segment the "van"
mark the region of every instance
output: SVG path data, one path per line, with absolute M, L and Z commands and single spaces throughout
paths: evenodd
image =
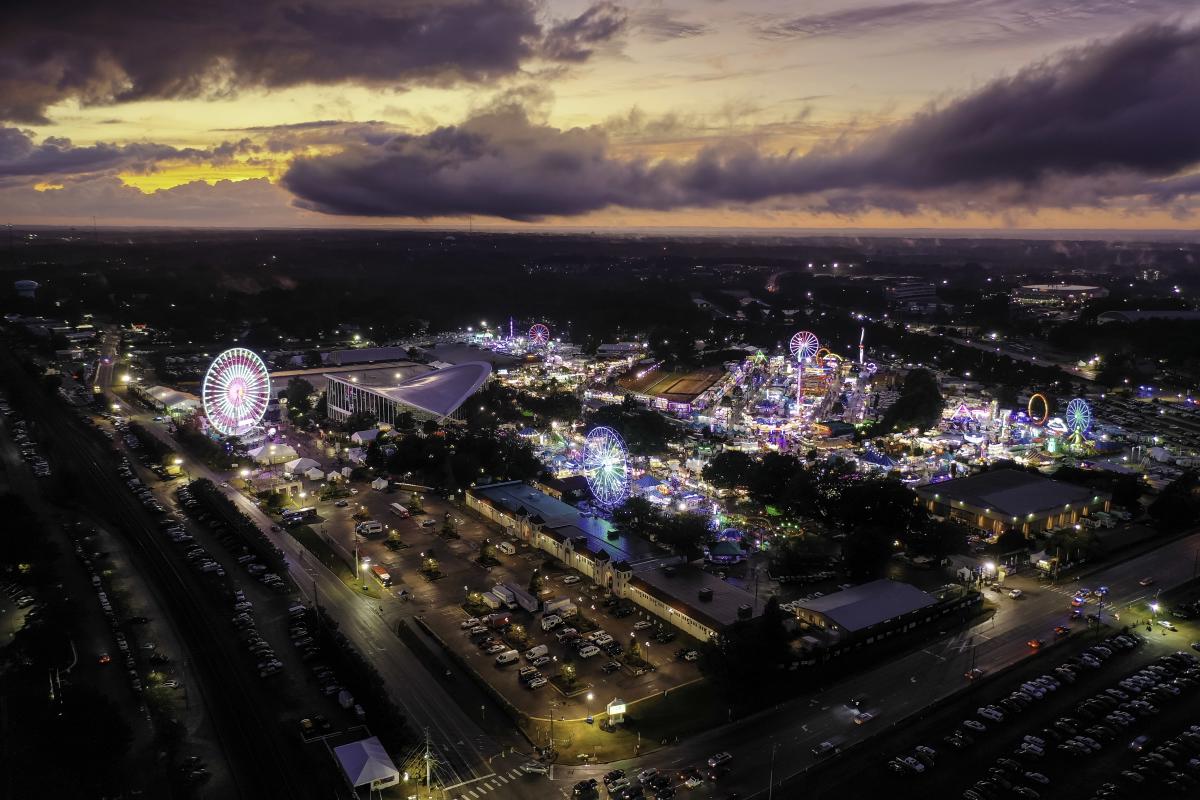
M 496 656 L 495 663 L 499 666 L 510 664 L 518 660 L 519 656 L 518 652 L 515 650 L 507 650 Z
M 548 645 L 542 644 L 534 647 L 525 652 L 524 657 L 530 661 L 545 655 L 548 653 Z
M 592 645 L 587 645 L 579 649 L 578 653 L 581 658 L 589 658 L 600 653 L 600 649 Z
M 515 554 L 516 550 L 512 543 L 505 541 L 496 544 L 496 550 L 507 555 L 511 555 Z
M 357 526 L 356 530 L 359 534 L 368 536 L 382 534 L 383 532 L 383 525 L 379 522 L 374 520 L 370 520 L 361 523 Z

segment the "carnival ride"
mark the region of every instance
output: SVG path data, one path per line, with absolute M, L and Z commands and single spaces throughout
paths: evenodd
M 1030 424 L 1039 427 L 1044 426 L 1049 419 L 1050 409 L 1049 403 L 1044 395 L 1040 393 L 1033 393 L 1029 400 L 1026 411 Z
M 1079 449 L 1086 449 L 1090 443 L 1087 437 L 1093 423 L 1093 416 L 1090 405 L 1082 398 L 1074 398 L 1069 402 L 1065 414 L 1065 422 L 1069 433 L 1068 440 L 1072 447 Z
M 621 436 L 614 430 L 605 426 L 597 426 L 587 434 L 583 451 L 583 465 L 585 477 L 594 497 L 599 505 L 610 510 L 619 505 L 629 496 L 630 481 L 626 446 Z
M 223 436 L 242 436 L 251 431 L 263 419 L 270 397 L 270 379 L 266 365 L 256 353 L 245 348 L 230 348 L 217 355 L 209 366 L 202 384 L 202 402 L 205 416 L 211 426 Z
M 544 324 L 540 323 L 535 323 L 529 330 L 527 335 L 531 346 L 544 347 L 548 344 L 550 337 L 550 332 L 548 327 Z
M 795 333 L 791 338 L 789 344 L 789 349 L 797 364 L 796 397 L 797 413 L 799 413 L 802 402 L 804 369 L 807 362 L 815 356 L 820 348 L 819 340 L 815 334 L 806 330 Z

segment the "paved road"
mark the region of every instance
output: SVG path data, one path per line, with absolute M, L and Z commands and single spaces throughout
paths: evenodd
M 7 384 L 26 395 L 25 413 L 54 434 L 47 444 L 56 469 L 76 483 L 78 499 L 112 518 L 127 536 L 138 568 L 159 586 L 180 631 L 186 636 L 199 673 L 208 687 L 221 687 L 205 694 L 215 719 L 227 742 L 239 783 L 231 796 L 264 797 L 284 793 L 297 799 L 310 796 L 314 788 L 299 779 L 305 773 L 298 748 L 285 745 L 281 733 L 264 704 L 260 689 L 250 675 L 225 628 L 219 628 L 203 603 L 204 587 L 198 586 L 193 573 L 180 573 L 165 552 L 165 543 L 151 518 L 117 477 L 110 452 L 62 403 L 47 400 L 7 351 L 0 353 L 0 368 Z
M 963 627 L 923 649 L 853 677 L 831 689 L 820 691 L 741 721 L 690 738 L 679 746 L 622 764 L 675 769 L 694 765 L 722 749 L 739 755 L 737 767 L 719 788 L 707 786 L 690 794 L 695 798 L 722 797 L 727 792 L 765 791 L 773 753 L 775 780 L 782 783 L 812 765 L 811 747 L 827 738 L 849 743 L 869 736 L 874 728 L 902 718 L 962 688 L 964 672 L 974 665 L 993 671 L 1008 666 L 1029 654 L 1028 639 L 1051 639 L 1053 626 L 1064 623 L 1075 584 L 1041 585 L 1029 578 L 1010 578 L 1008 586 L 1022 588 L 1025 596 L 1019 600 L 1000 597 L 998 613 L 984 621 Z M 285 535 L 272 534 L 288 554 L 289 568 L 302 585 L 307 574 L 310 588 L 314 577 L 320 597 L 360 648 L 369 653 L 416 724 L 429 727 L 461 781 L 465 781 L 463 800 L 479 800 L 490 781 L 494 797 L 540 797 L 537 781 L 530 776 L 506 784 L 500 781 L 514 761 L 487 761 L 501 749 L 476 726 L 446 694 L 444 687 L 392 636 L 390 627 L 373 607 L 322 566 L 299 558 L 304 549 Z M 1156 591 L 1192 578 L 1200 537 L 1197 533 L 1091 576 L 1086 583 L 1109 586 L 1108 602 L 1128 615 L 1132 603 L 1145 602 Z M 556 794 L 581 777 L 599 777 L 608 767 L 555 767 L 554 784 Z M 867 726 L 854 726 L 845 700 L 864 695 L 870 698 L 878 719 Z M 231 490 L 230 496 L 266 531 L 272 522 L 246 498 Z M 398 603 L 386 605 L 385 616 L 412 614 Z M 1137 582 L 1148 575 L 1157 578 L 1153 588 L 1141 587 Z M 166 442 L 171 440 L 161 428 L 151 426 Z M 195 474 L 203 474 L 203 467 L 188 467 Z M 221 477 L 210 472 L 204 476 L 219 482 Z
M 305 548 L 285 533 L 273 531 L 274 522 L 241 493 L 229 489 L 227 496 L 285 552 L 289 573 L 308 600 L 315 596 L 339 624 L 341 630 L 375 665 L 395 699 L 405 711 L 414 728 L 428 731 L 452 783 L 481 780 L 497 774 L 506 765 L 515 765 L 528 757 L 501 757 L 507 747 L 528 745 L 516 736 L 506 741 L 496 741 L 479 727 L 447 693 L 447 689 L 394 634 L 396 623 L 413 615 L 412 607 L 391 597 L 381 602 L 363 597 L 345 585 L 338 576 L 310 556 Z M 123 414 L 136 419 L 172 448 L 178 447 L 162 427 L 154 423 L 144 411 L 117 399 Z M 205 477 L 219 485 L 226 478 L 202 464 L 189 460 L 184 466 L 193 478 Z M 538 797 L 536 789 L 528 797 Z
M 1029 654 L 1028 639 L 1050 639 L 1053 626 L 1064 623 L 1073 585 L 1047 586 L 1018 576 L 1008 583 L 1023 588 L 1025 596 L 1019 600 L 1000 598 L 998 613 L 985 621 L 965 626 L 923 649 L 861 673 L 837 685 L 726 726 L 698 734 L 676 747 L 621 765 L 675 768 L 693 765 L 717 751 L 728 750 L 736 755 L 735 769 L 719 789 L 707 786 L 690 794 L 694 797 L 719 797 L 734 789 L 749 797 L 764 792 L 773 765 L 776 782 L 788 781 L 813 763 L 809 748 L 827 738 L 849 743 L 869 736 L 874 729 L 902 718 L 963 687 L 963 674 L 972 664 L 990 670 L 1001 669 Z M 444 688 L 391 633 L 395 620 L 413 612 L 393 600 L 379 604 L 363 599 L 284 534 L 269 534 L 287 554 L 290 572 L 309 595 L 314 590 L 354 643 L 372 658 L 395 696 L 418 727 L 427 727 L 453 772 L 465 783 L 447 794 L 452 799 L 547 797 L 545 780 L 518 774 L 513 760 L 497 759 L 502 745 L 484 734 L 447 694 Z M 1089 577 L 1089 586 L 1108 585 L 1108 600 L 1125 621 L 1159 589 L 1173 586 L 1194 576 L 1200 534 L 1194 534 Z M 601 775 L 608 767 L 556 767 L 551 795 L 567 793 L 573 780 Z M 878 719 L 867 726 L 853 726 L 846 699 L 866 695 Z M 236 492 L 229 496 L 262 528 L 269 531 L 273 523 L 254 504 Z M 223 478 L 200 465 L 188 464 L 190 473 L 220 482 Z M 1137 582 L 1148 575 L 1157 579 L 1153 588 L 1142 587 Z M 150 425 L 157 435 L 172 444 L 164 430 Z

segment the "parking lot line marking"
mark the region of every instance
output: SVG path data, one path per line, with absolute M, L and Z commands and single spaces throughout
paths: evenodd
M 516 778 L 520 777 L 522 773 L 518 770 L 514 769 L 508 773 L 512 778 Z

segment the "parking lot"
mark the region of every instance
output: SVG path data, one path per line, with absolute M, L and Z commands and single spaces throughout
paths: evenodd
M 384 529 L 382 536 L 357 537 L 357 557 L 386 568 L 392 584 L 384 588 L 372 579 L 366 581 L 373 590 L 398 598 L 403 594 L 413 615 L 418 615 L 482 677 L 521 711 L 532 716 L 547 716 L 553 699 L 558 717 L 581 720 L 617 695 L 630 703 L 697 680 L 698 668 L 676 655 L 694 649 L 698 643 L 639 608 L 617 604 L 605 592 L 522 542 L 512 542 L 512 554 L 493 548 L 496 563 L 486 567 L 478 561 L 484 543 L 497 544 L 506 537 L 469 512 L 438 497 L 426 495 L 421 500 L 424 511 L 405 519 L 391 512 L 391 503 L 407 501 L 407 492 L 380 493 L 365 488 L 339 505 L 333 500 L 316 503 L 318 519 L 309 524 L 349 562 L 355 557 L 355 529 L 364 518 L 381 522 Z M 508 609 L 510 627 L 488 623 L 482 618 L 493 609 L 465 610 L 469 596 L 506 583 L 526 590 L 536 569 L 542 578 L 542 601 L 570 601 L 579 614 L 543 629 L 544 613 L 530 613 L 520 608 Z M 440 576 L 431 581 L 420 572 L 430 557 L 436 561 Z M 627 664 L 635 640 L 640 659 L 650 666 L 639 669 Z M 520 657 L 515 661 L 497 666 L 495 657 L 514 648 Z M 574 685 L 558 680 L 566 664 L 576 671 Z M 454 536 L 442 531 L 447 513 L 452 518 Z M 544 646 L 546 650 L 526 659 L 524 652 Z M 462 626 L 472 615 L 482 624 Z M 519 672 L 527 666 L 541 674 Z M 471 635 L 471 628 L 488 628 Z
M 1195 696 L 1200 686 L 1200 664 L 1195 653 L 1180 651 L 1143 627 L 1137 633 L 1111 634 L 1099 640 L 1093 634 L 1050 649 L 1014 670 L 992 677 L 980 676 L 966 696 L 901 729 L 882 733 L 867 745 L 851 750 L 815 776 L 813 788 L 844 782 L 846 771 L 861 775 L 861 785 L 842 796 L 865 797 L 884 791 L 891 797 L 962 797 L 966 800 L 994 800 L 1011 797 L 1097 798 L 1142 796 L 1148 792 L 1170 796 L 1195 796 L 1192 781 L 1200 778 L 1200 737 L 1186 736 L 1154 757 L 1154 749 L 1200 722 Z M 832 756 L 840 743 L 833 741 L 813 749 L 816 755 Z

